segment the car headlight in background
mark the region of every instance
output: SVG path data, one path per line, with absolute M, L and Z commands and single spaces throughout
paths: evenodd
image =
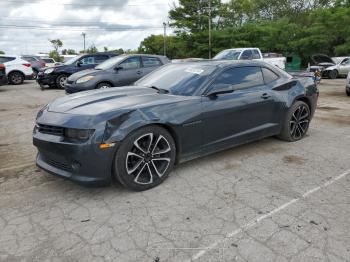
M 94 78 L 94 76 L 88 75 L 89 76 L 85 76 L 80 78 L 76 81 L 77 84 L 86 82 Z
M 48 68 L 50 69 L 46 69 L 44 72 L 45 74 L 49 74 L 53 72 L 54 70 L 54 68 Z
M 95 131 L 92 129 L 79 129 L 69 128 L 65 128 L 64 134 L 66 138 L 70 139 L 75 140 L 85 141 L 88 140 L 93 133 Z

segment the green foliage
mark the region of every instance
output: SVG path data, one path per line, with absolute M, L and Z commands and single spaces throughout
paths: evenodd
M 61 56 L 59 54 L 56 50 L 54 50 L 49 53 L 49 57 L 52 58 L 57 62 L 63 62 L 64 60 L 65 59 Z
M 52 45 L 55 51 L 58 53 L 59 47 L 60 49 L 63 45 L 63 42 L 59 39 L 52 39 L 54 40 L 49 40 L 49 41 Z
M 317 0 L 313 1 L 295 0 L 284 1 L 280 0 L 267 1 L 263 0 L 231 0 L 226 3 L 214 4 L 216 15 L 212 35 L 212 51 L 214 55 L 224 49 L 238 47 L 258 47 L 264 52 L 276 52 L 284 54 L 298 54 L 306 64 L 311 54 L 322 53 L 332 56 L 350 55 L 350 0 Z M 169 16 L 172 20 L 171 24 L 177 27 L 176 36 L 167 36 L 167 57 L 172 58 L 197 57 L 208 58 L 208 35 L 207 20 L 205 20 L 206 11 L 199 3 L 206 5 L 208 0 L 197 1 L 183 0 L 180 5 L 175 7 L 170 11 Z M 163 54 L 163 35 L 152 35 L 143 40 L 139 48 L 139 52 L 157 54 Z M 204 16 L 201 21 L 198 17 L 198 13 Z
M 95 45 L 92 45 L 84 52 L 90 54 L 94 54 L 98 52 L 98 50 Z
M 63 54 L 61 55 L 75 55 L 78 53 L 73 49 L 63 49 L 61 53 Z
M 0 54 L 5 54 L 5 52 L 0 50 Z

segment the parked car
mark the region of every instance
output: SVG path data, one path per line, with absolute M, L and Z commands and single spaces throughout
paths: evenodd
M 255 60 L 264 61 L 278 67 L 285 70 L 286 58 L 281 56 L 274 57 L 270 57 L 269 54 L 276 54 L 274 53 L 266 53 L 266 58 L 264 57 L 259 48 L 234 48 L 232 49 L 227 49 L 222 51 L 216 55 L 213 59 L 218 60 Z
M 163 56 L 133 54 L 135 55 L 123 55 L 111 58 L 92 69 L 85 70 L 71 75 L 67 80 L 65 87 L 67 94 L 83 91 L 94 89 L 106 88 L 130 85 L 139 79 L 161 66 L 170 62 L 167 57 Z
M 7 79 L 5 65 L 0 63 L 0 86 L 3 85 L 7 84 L 8 80 Z
M 22 84 L 26 78 L 28 80 L 33 79 L 33 71 L 30 63 L 20 58 L 20 56 L 4 55 L 0 55 L 0 63 L 4 64 L 6 69 L 6 73 L 9 83 L 15 85 Z
M 136 82 L 134 86 L 95 90 L 63 97 L 52 102 L 39 111 L 33 133 L 33 143 L 38 148 L 37 165 L 48 172 L 85 184 L 104 184 L 110 182 L 113 176 L 124 186 L 133 190 L 146 190 L 158 185 L 166 179 L 175 164 L 255 140 L 277 135 L 282 139 L 288 141 L 298 141 L 305 136 L 316 107 L 318 96 L 318 90 L 311 78 L 296 79 L 276 67 L 261 61 L 203 61 L 197 62 L 171 63 L 159 68 Z
M 52 58 L 40 58 L 45 62 L 47 68 L 48 67 L 53 67 L 55 66 L 60 64 L 58 63 Z
M 73 74 L 80 71 L 93 68 L 112 57 L 116 56 L 116 54 L 110 53 L 98 53 L 94 54 L 85 54 L 77 56 L 66 62 L 64 64 L 46 68 L 41 70 L 38 75 L 37 81 L 42 88 L 46 87 L 46 86 L 54 88 L 56 87 L 64 89 L 65 84 L 68 77 Z
M 346 93 L 349 97 L 350 95 L 350 72 L 349 72 L 347 77 L 346 84 Z
M 347 75 L 350 71 L 350 57 L 347 57 L 337 58 L 334 60 L 330 57 L 326 55 L 321 54 L 317 54 L 310 57 L 313 65 L 309 67 L 311 71 L 315 71 L 317 70 L 321 71 L 323 77 L 327 77 L 333 79 L 334 79 L 340 76 L 346 77 Z
M 30 63 L 33 70 L 33 78 L 36 79 L 38 74 L 39 70 L 46 67 L 46 64 L 44 60 L 37 56 L 26 55 L 22 55 L 21 58 L 24 60 L 29 62 Z

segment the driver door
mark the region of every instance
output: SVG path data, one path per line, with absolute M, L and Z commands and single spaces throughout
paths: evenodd
M 232 85 L 234 91 L 232 93 L 220 94 L 213 96 L 204 96 L 202 101 L 203 131 L 203 153 L 215 151 L 258 138 L 264 136 L 270 126 L 272 115 L 272 111 L 275 105 L 271 96 L 267 94 L 262 73 L 261 68 L 256 66 L 247 66 L 245 67 L 238 67 L 227 69 L 219 74 L 210 86 L 208 90 L 212 90 L 221 85 Z
M 348 58 L 347 58 L 343 60 L 340 65 L 339 70 L 339 74 L 343 75 L 347 75 L 350 71 L 350 59 Z
M 115 70 L 114 78 L 114 82 L 119 86 L 124 86 L 133 84 L 137 80 L 142 77 L 143 73 L 141 66 L 140 57 L 138 56 L 133 56 L 135 57 L 130 57 L 123 61 L 118 65 L 116 66 L 120 68 L 120 69 Z

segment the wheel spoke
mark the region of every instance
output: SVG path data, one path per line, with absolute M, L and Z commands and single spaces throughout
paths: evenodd
M 301 131 L 301 135 L 303 135 L 305 131 L 301 125 L 300 124 L 299 122 L 298 127 L 299 127 Z
M 161 135 L 160 135 L 157 140 L 154 146 L 153 147 L 152 152 L 151 150 L 152 155 L 158 154 L 158 155 L 167 153 L 168 152 L 171 150 L 170 147 L 170 146 L 167 140 Z M 165 141 L 167 147 L 163 149 L 159 150 L 155 152 L 156 149 L 161 140 Z
M 126 159 L 126 161 L 127 173 L 130 174 L 134 173 L 140 166 L 143 162 L 144 162 L 143 157 L 142 157 L 139 155 L 132 152 L 128 152 Z M 129 164 L 128 166 L 129 161 L 129 157 L 136 157 L 140 159 L 130 170 L 129 168 Z
M 153 133 L 149 133 L 147 134 L 146 134 L 138 138 L 134 143 L 135 147 L 143 153 L 145 154 L 148 153 L 152 143 L 153 139 Z M 142 139 L 147 136 L 151 137 L 150 138 L 150 141 L 148 145 L 149 146 L 145 146 L 148 148 L 143 148 L 139 145 L 138 141 Z
M 149 166 L 150 165 L 146 163 L 146 165 L 145 163 L 139 172 L 134 180 L 136 183 L 141 184 L 149 184 L 153 183 L 153 175 Z M 141 175 L 145 168 L 146 166 L 147 171 L 145 172 L 148 172 L 149 176 L 149 181 L 147 182 L 139 181 L 139 179 Z
M 155 169 L 156 172 L 159 177 L 162 177 L 168 168 L 168 167 L 170 163 L 170 158 L 156 158 L 151 161 L 154 169 Z M 167 163 L 163 171 L 160 171 L 157 167 L 156 163 L 155 162 L 157 161 L 166 161 Z

